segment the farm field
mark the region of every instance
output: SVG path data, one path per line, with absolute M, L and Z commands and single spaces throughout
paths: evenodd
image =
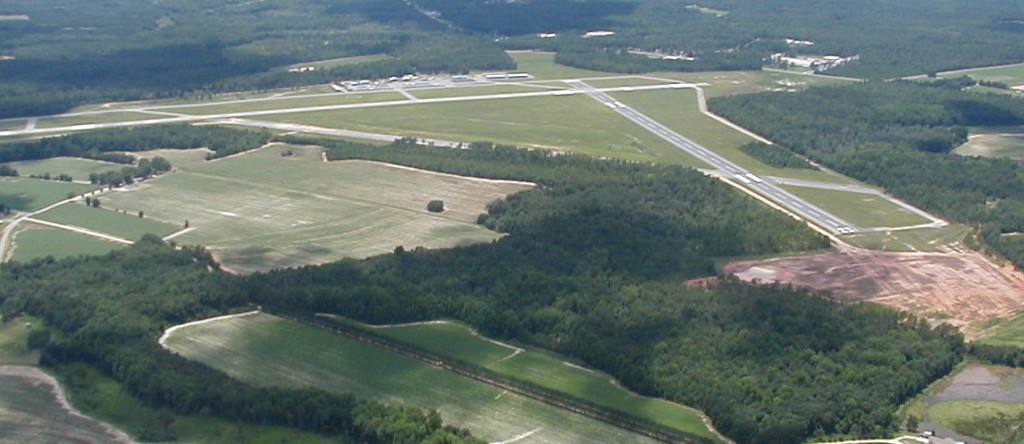
M 52 388 L 56 381 L 34 368 L 0 366 L 0 443 L 23 444 L 45 444 L 65 442 L 105 444 L 130 442 L 107 426 L 93 419 L 72 413 L 56 400 Z
M 790 168 L 782 169 L 769 166 L 740 151 L 740 146 L 754 141 L 752 138 L 699 112 L 696 91 L 689 89 L 672 89 L 610 93 L 615 98 L 699 144 L 756 174 L 789 177 L 830 182 L 849 182 L 842 178 L 817 170 Z
M 22 262 L 26 262 L 39 258 L 50 256 L 57 258 L 85 255 L 100 255 L 125 246 L 125 245 L 91 236 L 61 229 L 41 226 L 33 224 L 27 224 L 27 226 L 18 226 L 18 230 L 14 236 L 12 260 Z
M 127 165 L 89 159 L 65 157 L 58 157 L 49 159 L 12 162 L 5 164 L 17 170 L 20 176 L 41 175 L 50 174 L 54 176 L 61 174 L 67 174 L 76 180 L 88 180 L 89 174 L 121 169 Z
M 704 436 L 717 441 L 716 437 L 703 423 L 699 411 L 660 399 L 645 397 L 632 393 L 620 386 L 608 375 L 570 363 L 561 358 L 540 351 L 525 349 L 492 341 L 482 337 L 465 325 L 452 321 L 390 326 L 379 328 L 378 332 L 437 353 L 479 365 L 504 375 L 526 380 L 600 405 L 641 417 L 665 426 Z
M 15 177 L 0 177 L 0 202 L 17 211 L 35 211 L 57 202 L 67 199 L 69 195 L 77 195 L 100 188 L 96 185 L 70 183 L 57 181 Z
M 1017 444 L 1024 442 L 1024 389 L 1024 370 L 990 365 L 968 364 L 952 375 L 934 385 L 903 408 L 905 414 L 920 418 L 920 430 L 936 430 L 937 434 L 972 443 Z
M 858 226 L 865 227 L 897 227 L 930 223 L 929 220 L 890 201 L 879 195 L 853 192 L 789 186 L 782 186 L 788 191 Z
M 136 241 L 146 234 L 154 234 L 162 237 L 181 229 L 181 225 L 173 225 L 148 218 L 138 218 L 138 211 L 122 214 L 104 204 L 100 206 L 108 208 L 94 208 L 88 207 L 82 202 L 73 202 L 61 205 L 33 217 L 36 219 L 79 227 L 132 241 Z M 101 203 L 105 200 L 101 198 Z
M 217 368 L 238 379 L 256 384 L 274 384 L 291 387 L 314 387 L 337 393 L 349 392 L 380 398 L 385 401 L 436 408 L 447 423 L 469 428 L 475 435 L 491 442 L 522 438 L 516 443 L 653 443 L 653 441 L 600 422 L 513 394 L 505 393 L 500 389 L 322 330 L 263 314 L 256 314 L 189 326 L 178 330 L 167 339 L 165 346 L 174 352 Z
M 451 103 L 435 103 L 338 111 L 285 114 L 264 118 L 321 126 L 391 134 L 402 133 L 413 136 L 467 142 L 483 140 L 526 147 L 571 151 L 578 153 L 629 160 L 675 163 L 702 167 L 703 163 L 586 96 L 573 96 L 513 98 L 507 99 Z
M 261 99 L 247 102 L 229 103 L 221 103 L 213 102 L 201 104 L 178 106 L 161 108 L 161 111 L 200 116 L 208 115 L 296 108 L 318 106 L 342 105 L 407 100 L 404 96 L 397 92 L 388 90 L 381 90 L 372 92 L 346 93 L 338 93 L 334 95 L 313 97 Z
M 326 262 L 348 257 L 360 258 L 392 251 L 396 246 L 441 248 L 493 240 L 501 236 L 476 224 L 476 218 L 490 201 L 532 187 L 528 184 L 473 179 L 402 168 L 369 162 L 321 162 L 319 148 L 277 145 L 260 150 L 196 165 L 148 182 L 144 186 L 129 192 L 109 193 L 103 197 L 103 206 L 124 209 L 131 215 L 142 209 L 147 217 L 181 226 L 187 221 L 193 230 L 174 239 L 181 244 L 205 244 L 231 271 L 244 272 Z M 444 200 L 447 211 L 435 214 L 426 211 L 427 202 L 434 199 Z M 294 155 L 286 157 L 280 155 L 287 149 Z
M 968 142 L 956 148 L 953 152 L 960 155 L 969 156 L 1008 158 L 1024 162 L 1024 127 L 1003 127 L 1001 128 L 971 128 Z
M 37 128 L 50 128 L 77 125 L 143 120 L 161 117 L 152 114 L 128 112 L 114 112 L 108 113 L 79 116 L 62 117 L 42 118 L 37 121 Z

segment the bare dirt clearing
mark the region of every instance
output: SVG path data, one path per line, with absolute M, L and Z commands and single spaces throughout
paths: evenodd
M 1013 316 L 1024 304 L 1024 275 L 1008 265 L 998 266 L 978 252 L 960 250 L 941 253 L 909 253 L 873 251 L 844 246 L 840 252 L 795 257 L 736 262 L 727 265 L 723 271 L 748 281 L 757 279 L 763 283 L 778 282 L 832 292 L 835 298 L 842 300 L 869 301 L 914 312 L 931 320 L 947 322 L 962 328 L 967 337 L 974 337 L 979 333 L 978 328 L 983 321 Z

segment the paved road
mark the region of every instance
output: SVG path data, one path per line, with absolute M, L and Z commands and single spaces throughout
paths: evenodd
M 603 91 L 594 88 L 580 80 L 572 80 L 567 82 L 570 86 L 587 94 L 635 123 L 701 160 L 716 169 L 725 173 L 723 177 L 739 187 L 752 191 L 769 199 L 794 214 L 833 234 L 849 234 L 863 231 L 862 229 L 834 215 L 783 189 L 772 180 L 755 176 L 749 171 L 696 143 L 630 107 L 614 99 Z

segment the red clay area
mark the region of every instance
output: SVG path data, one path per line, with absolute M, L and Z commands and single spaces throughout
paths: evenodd
M 839 252 L 814 255 L 730 263 L 725 268 L 724 272 L 748 281 L 777 282 L 831 292 L 837 300 L 865 300 L 913 312 L 932 320 L 946 322 L 961 327 L 969 338 L 978 332 L 974 328 L 980 322 L 994 318 L 1010 317 L 1024 306 L 1024 275 L 1008 265 L 996 265 L 983 255 L 972 251 L 961 251 L 945 253 L 906 253 L 873 251 L 845 247 Z

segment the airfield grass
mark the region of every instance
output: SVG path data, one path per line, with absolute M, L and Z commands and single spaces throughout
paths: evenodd
M 929 220 L 894 203 L 879 195 L 833 190 L 782 185 L 784 189 L 855 225 L 862 227 L 896 227 L 909 226 L 929 223 Z
M 17 211 L 34 211 L 63 200 L 67 199 L 69 195 L 79 195 L 99 188 L 99 185 L 82 184 L 18 177 L 0 177 L 0 202 Z
M 76 180 L 88 180 L 88 176 L 93 173 L 100 173 L 112 170 L 119 170 L 127 165 L 89 159 L 66 157 L 57 157 L 48 159 L 12 162 L 5 164 L 17 170 L 20 176 L 43 175 L 48 173 L 54 176 L 61 174 L 67 174 Z
M 154 437 L 155 431 L 177 437 L 172 440 L 159 440 L 163 442 L 206 443 L 215 444 L 345 444 L 343 440 L 313 433 L 280 427 L 263 426 L 232 422 L 209 416 L 185 416 L 173 414 L 165 410 L 156 409 L 129 395 L 124 387 L 116 381 L 104 375 L 95 368 L 79 363 L 74 363 L 51 368 L 69 393 L 74 406 L 84 413 L 105 421 L 123 430 L 137 438 L 147 436 Z
M 0 326 L 0 365 L 34 365 L 38 362 L 39 352 L 28 350 L 26 341 L 32 329 L 44 328 L 45 325 L 40 318 L 28 316 L 21 316 L 11 319 L 4 319 Z M 33 328 L 25 327 L 29 322 Z
M 15 130 L 19 130 L 25 128 L 27 124 L 27 119 L 17 119 L 19 120 L 14 120 L 0 121 L 0 131 Z
M 63 204 L 33 217 L 34 218 L 66 225 L 75 226 L 133 241 L 139 240 L 145 233 L 154 234 L 162 237 L 170 234 L 180 229 L 181 225 L 173 225 L 143 217 L 138 217 L 138 211 L 130 212 L 126 214 L 116 212 L 114 209 L 88 207 L 82 201 Z M 101 197 L 101 203 L 105 200 Z
M 674 89 L 670 90 L 655 90 L 611 93 L 613 97 L 641 112 L 671 129 L 756 174 L 789 177 L 830 182 L 849 182 L 841 178 L 816 169 L 778 168 L 769 166 L 740 151 L 740 147 L 755 140 L 750 137 L 701 113 L 698 108 L 696 91 L 689 89 Z
M 322 96 L 310 97 L 289 97 L 237 103 L 222 103 L 214 102 L 202 104 L 161 108 L 161 111 L 171 112 L 199 116 L 221 114 L 238 113 L 321 106 L 357 104 L 407 100 L 404 96 L 399 93 L 389 90 L 381 90 L 352 93 L 336 93 Z
M 34 225 L 19 227 L 14 237 L 14 249 L 10 260 L 24 262 L 49 256 L 56 258 L 72 257 L 82 255 L 101 255 L 122 247 L 126 245 L 91 236 L 62 229 Z
M 563 150 L 596 156 L 640 161 L 674 163 L 692 166 L 707 166 L 698 160 L 590 98 L 582 95 L 551 96 L 441 103 L 418 104 L 380 108 L 285 114 L 265 118 L 283 121 L 380 133 L 403 133 L 411 136 L 470 142 L 482 140 L 531 148 Z
M 676 83 L 666 79 L 653 78 L 640 75 L 628 76 L 586 79 L 586 83 L 594 87 L 599 88 L 626 87 L 661 85 Z
M 849 84 L 851 80 L 821 76 L 811 76 L 794 73 L 787 73 L 772 71 L 713 71 L 709 72 L 659 72 L 650 74 L 651 77 L 671 79 L 706 85 L 702 86 L 708 98 L 771 91 L 802 90 L 812 86 L 819 86 L 841 84 Z
M 128 112 L 112 112 L 110 113 L 105 113 L 89 115 L 62 117 L 54 117 L 40 118 L 37 123 L 36 128 L 49 128 L 69 126 L 91 124 L 109 123 L 129 121 L 134 121 L 166 117 L 152 114 Z
M 969 76 L 977 80 L 981 80 L 1005 83 L 1011 86 L 1024 85 L 1024 64 L 1015 64 L 1011 65 L 1005 65 L 947 72 L 938 74 L 939 78 L 957 77 L 965 75 Z
M 447 423 L 468 428 L 478 437 L 492 442 L 507 440 L 533 431 L 524 442 L 654 443 L 649 439 L 579 415 L 501 390 L 495 387 L 320 329 L 288 321 L 265 314 L 257 314 L 190 326 L 177 330 L 165 343 L 170 350 L 223 371 L 233 377 L 253 384 L 317 388 L 336 393 L 350 393 L 377 398 L 390 403 L 399 403 L 437 409 Z
M 944 425 L 962 434 L 982 439 L 988 442 L 1004 444 L 1020 444 L 1024 442 L 1024 403 L 1006 403 L 986 401 L 954 401 L 935 404 L 928 409 L 929 419 L 934 422 Z
M 844 240 L 864 248 L 882 251 L 911 252 L 917 251 L 926 252 L 937 252 L 946 251 L 946 246 L 955 244 L 964 240 L 971 229 L 965 225 L 952 224 L 947 226 L 938 228 L 925 228 L 885 232 L 877 232 L 853 235 L 844 237 Z
M 479 365 L 504 375 L 521 379 L 589 401 L 602 406 L 622 411 L 665 426 L 704 436 L 717 441 L 716 436 L 708 430 L 696 410 L 660 399 L 645 397 L 632 393 L 615 383 L 611 377 L 603 373 L 571 365 L 562 358 L 535 350 L 516 351 L 515 347 L 486 340 L 461 323 L 447 321 L 442 323 L 403 325 L 380 328 L 379 332 L 437 353 Z
M 554 91 L 557 89 L 535 87 L 512 84 L 479 84 L 481 85 L 463 86 L 457 86 L 439 88 L 407 89 L 408 92 L 420 99 L 425 99 L 449 97 L 460 97 L 512 93 L 519 93 L 542 92 L 546 90 Z
M 555 53 L 551 52 L 537 51 L 509 51 L 508 53 L 517 64 L 516 72 L 526 72 L 533 76 L 536 80 L 559 79 L 585 78 L 590 77 L 606 77 L 610 74 L 605 72 L 586 70 L 560 65 L 554 62 Z
M 475 219 L 491 201 L 530 187 L 525 184 L 478 180 L 401 168 L 370 162 L 321 162 L 319 148 L 275 145 L 260 150 L 195 165 L 147 182 L 146 186 L 129 192 L 109 193 L 103 197 L 103 206 L 125 209 L 131 214 L 143 209 L 147 217 L 181 226 L 187 221 L 193 230 L 174 239 L 181 244 L 202 244 L 208 247 L 229 270 L 244 272 L 326 262 L 348 257 L 360 258 L 392 251 L 396 246 L 442 248 L 494 240 L 501 236 L 476 224 Z M 434 199 L 445 201 L 446 211 L 442 213 L 426 212 L 426 203 Z M 280 153 L 291 150 L 294 155 L 285 157 Z

